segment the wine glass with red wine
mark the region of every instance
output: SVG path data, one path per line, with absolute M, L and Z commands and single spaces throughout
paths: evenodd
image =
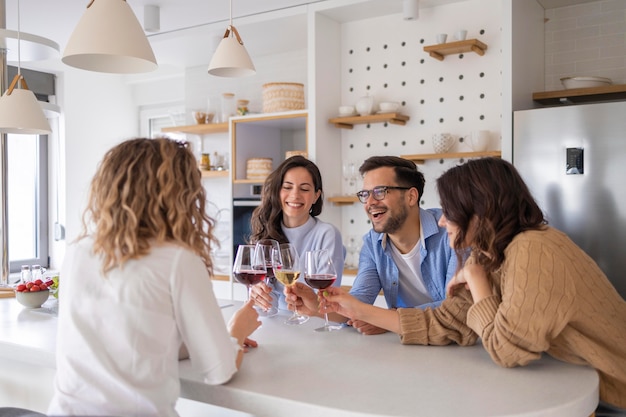
M 336 280 L 337 276 L 336 270 L 333 264 L 329 251 L 325 249 L 309 251 L 305 252 L 305 264 L 304 279 L 309 286 L 320 291 L 333 285 Z M 325 312 L 325 323 L 323 327 L 317 328 L 314 331 L 323 332 L 339 330 L 343 327 L 338 324 L 331 324 L 328 320 L 328 314 Z
M 273 239 L 261 239 L 256 242 L 256 246 L 260 248 L 263 252 L 267 272 L 265 281 L 269 286 L 273 288 L 273 281 L 275 280 L 274 269 L 274 261 L 271 252 L 279 250 L 279 242 Z M 272 317 L 278 315 L 278 309 L 273 305 L 267 310 L 258 309 L 260 316 L 267 317 Z M 273 302 L 277 304 L 278 299 L 274 299 Z
M 263 251 L 255 245 L 239 245 L 238 247 L 233 269 L 234 278 L 240 283 L 246 285 L 247 289 L 247 298 L 249 301 L 250 295 L 250 289 L 252 285 L 256 285 L 264 280 L 267 272 Z

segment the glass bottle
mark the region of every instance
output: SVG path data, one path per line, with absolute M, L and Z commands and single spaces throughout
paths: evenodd
M 45 270 L 46 269 L 39 265 L 33 265 L 32 268 L 32 281 L 37 281 L 38 279 L 43 281 L 43 278 Z
M 30 265 L 22 265 L 21 268 L 21 274 L 20 278 L 22 283 L 27 283 L 33 281 L 32 276 L 31 268 Z
M 222 114 L 221 123 L 228 122 L 230 117 L 234 116 L 236 113 L 236 108 L 235 95 L 232 93 L 222 93 Z

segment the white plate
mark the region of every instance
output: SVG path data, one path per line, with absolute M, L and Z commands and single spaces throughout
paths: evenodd
M 596 87 L 608 85 L 612 84 L 612 80 L 608 78 L 603 77 L 585 76 L 578 76 L 574 77 L 565 77 L 560 79 L 563 85 L 566 89 Z

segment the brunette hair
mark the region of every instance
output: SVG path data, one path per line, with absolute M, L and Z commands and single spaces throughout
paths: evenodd
M 207 215 L 205 209 L 206 195 L 194 155 L 184 142 L 179 142 L 168 139 L 154 139 L 138 138 L 123 142 L 108 151 L 101 162 L 91 184 L 87 207 L 83 215 L 83 230 L 79 240 L 92 233 L 94 241 L 93 252 L 103 258 L 103 273 L 120 266 L 131 259 L 137 259 L 148 254 L 153 243 L 173 242 L 189 249 L 202 258 L 210 275 L 213 269 L 210 253 L 212 245 L 220 245 L 213 235 L 214 220 Z
M 516 235 L 527 230 L 542 229 L 547 224 L 542 212 L 515 167 L 510 163 L 499 158 L 480 158 L 449 169 L 436 182 L 443 212 L 447 220 L 460 228 L 454 242 L 460 266 L 467 236 L 471 236 L 470 245 L 478 261 L 489 273 L 495 270 L 503 263 L 505 249 Z
M 362 176 L 369 171 L 383 167 L 390 167 L 394 168 L 396 179 L 399 186 L 409 187 L 413 187 L 417 189 L 420 198 L 422 197 L 425 183 L 424 175 L 418 170 L 414 162 L 397 156 L 374 156 L 365 160 L 359 169 L 359 172 Z
M 321 191 L 320 196 L 312 206 L 310 211 L 310 215 L 315 217 L 321 214 L 323 206 L 323 197 L 322 178 L 318 167 L 311 161 L 301 155 L 297 155 L 284 160 L 267 178 L 263 186 L 261 203 L 254 211 L 251 218 L 251 235 L 249 241 L 253 243 L 265 238 L 274 239 L 281 243 L 285 243 L 289 241 L 284 234 L 281 227 L 282 219 L 282 205 L 280 199 L 280 193 L 283 183 L 285 174 L 290 170 L 297 167 L 303 167 L 309 172 L 312 178 L 315 191 Z

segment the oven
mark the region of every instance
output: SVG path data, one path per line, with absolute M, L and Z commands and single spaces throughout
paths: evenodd
M 235 188 L 234 193 L 232 216 L 233 214 L 232 228 L 233 258 L 236 256 L 238 246 L 242 244 L 247 244 L 251 231 L 250 221 L 254 210 L 260 205 L 261 199 L 261 185 L 248 186 L 239 189 Z

